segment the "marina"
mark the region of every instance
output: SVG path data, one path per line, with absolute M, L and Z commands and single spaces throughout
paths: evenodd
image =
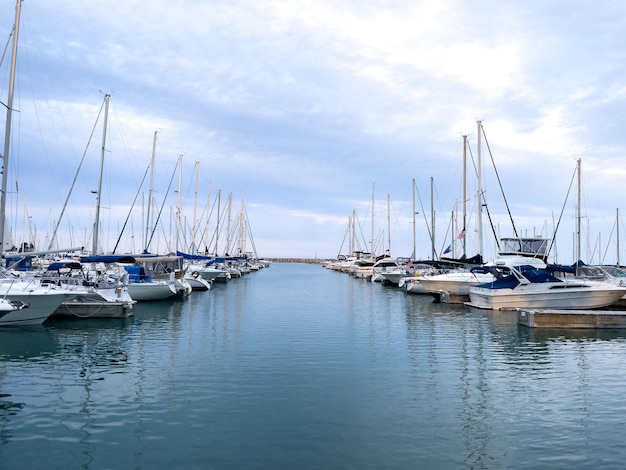
M 626 329 L 581 330 L 529 328 L 518 324 L 516 312 L 482 310 L 458 304 L 435 303 L 430 295 L 411 295 L 396 287 L 365 281 L 312 264 L 273 263 L 270 267 L 183 297 L 135 304 L 133 316 L 125 319 L 49 320 L 40 325 L 0 329 L 0 457 L 3 468 L 22 468 L 26 454 L 31 468 L 69 468 L 178 468 L 263 469 L 376 468 L 519 469 L 622 468 L 626 453 L 620 439 L 626 428 L 622 417 L 626 370 Z

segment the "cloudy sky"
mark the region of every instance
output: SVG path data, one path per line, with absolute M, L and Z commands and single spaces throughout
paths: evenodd
M 558 225 L 554 254 L 561 263 L 574 260 L 577 196 L 576 161 L 581 158 L 582 259 L 595 262 L 616 262 L 619 212 L 624 200 L 626 134 L 623 130 L 626 88 L 626 5 L 620 2 L 512 1 L 286 1 L 138 0 L 96 2 L 25 0 L 22 7 L 14 120 L 9 170 L 9 209 L 14 241 L 33 240 L 42 249 L 60 218 L 58 246 L 91 246 L 102 138 L 102 116 L 98 119 L 105 93 L 111 94 L 101 200 L 102 250 L 111 252 L 122 232 L 118 253 L 143 249 L 150 177 L 140 185 L 151 159 L 154 134 L 157 130 L 152 206 L 161 213 L 150 251 L 164 252 L 177 246 L 184 251 L 192 240 L 214 246 L 220 195 L 220 246 L 234 239 L 243 205 L 250 228 L 245 243 L 262 257 L 333 257 L 350 249 L 349 220 L 355 220 L 355 247 L 380 253 L 391 245 L 391 255 L 410 256 L 413 249 L 413 193 L 416 199 L 416 258 L 432 257 L 429 228 L 434 207 L 436 256 L 456 238 L 462 219 L 463 135 L 468 135 L 467 204 L 467 255 L 476 254 L 477 120 L 482 120 L 488 145 L 482 140 L 483 184 L 489 216 L 485 212 L 484 253 L 487 258 L 496 250 L 489 219 L 500 237 L 514 234 L 505 199 L 518 234 L 552 237 Z M 8 44 L 16 2 L 4 0 L 1 31 Z M 10 46 L 1 64 L 0 91 L 6 104 Z M 181 214 L 179 237 L 173 236 L 178 206 Z M 61 212 L 75 177 L 76 182 L 62 219 Z M 224 233 L 230 219 L 232 235 Z

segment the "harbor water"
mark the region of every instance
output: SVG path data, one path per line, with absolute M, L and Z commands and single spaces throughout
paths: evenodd
M 626 330 L 533 330 L 517 325 L 514 313 L 492 312 L 436 303 L 430 297 L 407 294 L 400 289 L 360 280 L 316 265 L 279 263 L 206 291 L 192 293 L 188 299 L 136 304 L 134 317 L 126 320 L 53 321 L 40 326 L 0 329 L 0 468 L 5 469 L 173 469 L 520 469 L 623 468 L 626 457 Z

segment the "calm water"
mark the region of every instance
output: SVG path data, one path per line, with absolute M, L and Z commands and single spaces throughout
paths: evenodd
M 362 281 L 312 265 L 274 264 L 270 268 L 190 296 L 188 300 L 136 305 L 135 317 L 129 320 L 54 322 L 40 327 L 0 329 L 0 468 L 135 469 L 176 468 L 242 469 L 623 468 L 626 457 L 626 331 L 536 331 L 517 326 L 513 315 L 434 304 L 430 298 L 408 295 L 399 290 Z

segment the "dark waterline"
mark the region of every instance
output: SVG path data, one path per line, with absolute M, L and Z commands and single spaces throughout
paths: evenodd
M 433 303 L 431 298 L 409 295 L 393 288 L 361 281 L 314 265 L 280 263 L 205 292 L 194 292 L 187 300 L 137 304 L 134 319 L 53 322 L 40 327 L 0 329 L 0 468 L 133 468 L 292 469 L 537 468 L 623 468 L 625 457 L 626 331 L 536 331 L 517 326 L 513 313 L 495 313 Z

